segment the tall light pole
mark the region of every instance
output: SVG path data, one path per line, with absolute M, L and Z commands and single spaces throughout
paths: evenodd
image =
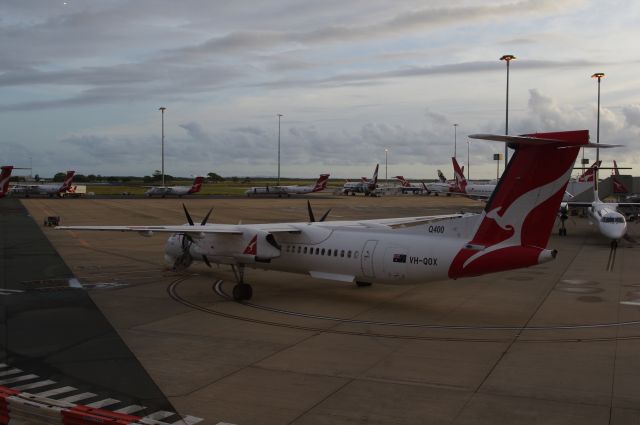
M 453 124 L 454 130 L 454 158 L 458 157 L 457 156 L 457 128 L 458 124 L 456 123 Z
M 600 122 L 600 91 L 601 79 L 605 77 L 605 73 L 594 73 L 591 77 L 597 79 L 598 87 L 597 94 L 598 92 L 597 99 L 597 130 L 596 143 L 599 144 Z M 599 147 L 596 150 L 596 164 L 599 160 Z
M 388 149 L 385 148 L 385 183 L 388 187 Z
M 281 138 L 281 118 L 284 114 L 277 114 L 278 118 L 278 164 L 277 183 L 278 187 L 280 184 L 280 162 L 281 150 L 280 146 Z
M 165 140 L 164 131 L 164 113 L 167 108 L 165 107 L 160 107 L 159 109 L 161 112 L 162 126 L 161 147 L 162 145 L 161 152 L 161 177 L 162 183 L 161 183 L 163 187 L 165 186 L 165 182 L 164 161 L 164 138 Z
M 470 181 L 471 180 L 470 171 L 470 144 L 468 138 L 467 141 L 467 177 Z
M 505 135 L 509 135 L 508 126 L 509 99 L 509 69 L 510 61 L 517 58 L 513 55 L 507 54 L 509 55 L 504 55 L 499 59 L 505 61 L 507 66 L 506 67 L 507 74 L 506 83 L 506 102 L 505 131 Z M 505 170 L 508 162 L 508 147 L 505 143 L 505 152 L 504 154 Z

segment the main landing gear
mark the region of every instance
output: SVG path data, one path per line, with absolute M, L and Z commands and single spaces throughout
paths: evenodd
M 233 296 L 234 300 L 238 301 L 249 300 L 252 298 L 252 288 L 250 284 L 244 283 L 244 274 L 245 264 L 238 264 L 236 265 L 232 265 L 232 267 L 237 283 L 233 288 Z

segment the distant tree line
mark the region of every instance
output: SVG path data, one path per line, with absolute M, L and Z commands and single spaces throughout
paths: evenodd
M 159 183 L 162 181 L 162 172 L 156 169 L 151 176 L 147 175 L 142 177 L 134 176 L 103 176 L 99 174 L 75 174 L 73 182 L 77 183 L 128 183 L 132 182 Z M 213 183 L 226 181 L 226 179 L 214 172 L 209 172 L 206 176 L 206 181 Z M 66 172 L 57 172 L 52 179 L 55 182 L 63 182 L 66 176 Z M 191 179 L 186 177 L 175 177 L 165 173 L 165 182 L 171 182 L 175 180 L 186 180 Z M 10 180 L 13 182 L 21 182 L 26 181 L 27 176 L 12 176 Z M 251 180 L 247 177 L 235 177 L 230 178 L 233 182 L 237 182 L 241 180 L 248 183 Z M 33 179 L 40 182 L 40 177 L 36 174 Z

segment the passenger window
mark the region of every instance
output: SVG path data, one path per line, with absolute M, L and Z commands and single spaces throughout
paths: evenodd
M 345 252 L 346 251 L 342 250 L 340 252 L 340 257 L 344 257 Z
M 315 249 L 315 254 L 318 255 L 320 251 L 320 249 L 318 248 Z
M 300 247 L 299 245 L 297 251 L 299 253 L 301 253 L 302 249 L 301 245 Z
M 334 251 L 334 256 L 337 257 L 338 255 L 338 251 L 336 248 Z
M 350 249 L 347 253 L 347 258 L 351 258 L 352 253 Z
M 322 248 L 321 253 L 321 255 L 324 255 L 325 254 L 325 250 L 326 249 Z
M 307 253 L 307 249 L 306 245 L 303 249 L 303 253 L 306 254 Z

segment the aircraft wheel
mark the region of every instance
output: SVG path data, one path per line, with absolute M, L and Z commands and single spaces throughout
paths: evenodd
M 357 281 L 356 282 L 357 286 L 360 287 L 368 287 L 372 285 L 372 283 L 371 282 Z
M 233 291 L 233 297 L 235 301 L 250 300 L 252 297 L 252 289 L 251 285 L 243 283 L 239 283 L 234 286 Z

